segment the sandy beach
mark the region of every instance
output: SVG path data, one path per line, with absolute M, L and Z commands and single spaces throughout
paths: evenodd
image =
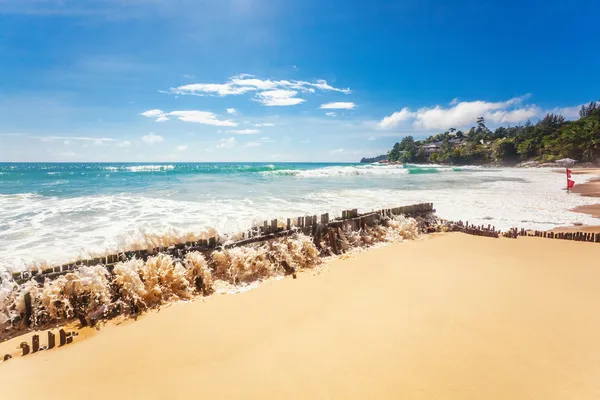
M 111 325 L 66 347 L 0 363 L 0 385 L 6 399 L 207 398 L 295 398 L 518 399 L 597 399 L 600 395 L 600 316 L 593 308 L 600 300 L 600 246 L 595 244 L 530 238 L 490 239 L 459 234 L 433 235 L 423 240 L 374 249 L 328 263 L 320 272 L 306 272 L 293 279 L 266 282 L 256 290 L 236 295 L 214 296 L 204 301 L 175 304 L 118 326 Z M 18 346 L 18 339 L 1 345 L 0 350 Z
M 589 197 L 600 197 L 600 179 L 593 179 L 583 184 L 577 184 L 570 192 Z M 596 218 L 600 218 L 600 203 L 596 204 L 576 207 L 572 211 L 591 215 Z M 578 175 L 600 175 L 600 169 L 594 168 L 587 169 L 583 168 L 578 169 L 573 169 L 571 174 Z

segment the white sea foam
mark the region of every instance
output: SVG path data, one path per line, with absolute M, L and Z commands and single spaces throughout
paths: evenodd
M 0 195 L 0 271 L 26 268 L 33 263 L 61 263 L 84 257 L 95 256 L 118 250 L 144 248 L 207 237 L 220 233 L 241 232 L 264 220 L 278 218 L 281 225 L 286 218 L 327 212 L 338 217 L 344 209 L 357 208 L 363 211 L 431 201 L 441 217 L 481 224 L 491 224 L 503 230 L 514 226 L 537 229 L 547 229 L 576 223 L 597 224 L 597 220 L 587 215 L 570 212 L 576 206 L 597 203 L 598 199 L 565 194 L 565 177 L 548 170 L 474 168 L 468 171 L 454 171 L 450 173 L 411 175 L 400 166 L 376 166 L 371 168 L 343 166 L 324 168 L 366 171 L 392 171 L 376 180 L 365 174 L 351 180 L 330 175 L 330 180 L 267 179 L 259 186 L 235 177 L 226 182 L 220 178 L 200 184 L 193 180 L 155 193 L 147 189 L 142 193 L 113 194 L 71 197 L 30 194 Z M 587 180 L 588 176 L 574 175 L 575 182 L 580 183 Z M 318 170 L 310 170 L 305 173 L 319 174 Z
M 475 170 L 480 170 L 482 167 L 472 166 L 451 167 L 439 165 L 411 165 L 406 167 L 401 165 L 371 164 L 356 166 L 334 166 L 315 169 L 301 170 L 288 169 L 271 171 L 264 171 L 260 173 L 266 176 L 293 176 L 305 178 L 325 178 L 349 176 L 366 176 L 381 177 L 411 174 L 420 174 L 444 172 L 451 172 Z
M 118 166 L 120 167 L 112 166 L 108 166 L 104 167 L 105 170 L 117 172 L 115 171 L 141 172 L 146 172 L 167 171 L 174 170 L 175 166 L 173 165 L 135 165 L 133 166 Z

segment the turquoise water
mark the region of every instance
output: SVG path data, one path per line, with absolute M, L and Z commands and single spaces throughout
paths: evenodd
M 36 163 L 18 164 L 0 163 L 0 194 L 14 194 L 33 193 L 45 196 L 74 196 L 168 190 L 190 183 L 213 186 L 212 184 L 237 183 L 241 185 L 264 185 L 274 181 L 275 177 L 291 177 L 300 176 L 309 178 L 332 177 L 364 177 L 371 178 L 389 175 L 389 171 L 358 164 L 294 163 L 171 163 L 164 164 L 148 163 Z M 412 165 L 405 165 L 395 168 L 395 172 L 404 172 L 408 174 L 423 174 L 440 173 L 447 170 L 461 171 L 460 168 L 429 167 Z M 228 188 L 221 186 L 212 188 L 216 193 Z M 356 182 L 349 180 L 340 182 L 350 186 Z M 186 191 L 180 190 L 182 194 Z
M 590 199 L 564 195 L 562 177 L 550 171 L 481 168 L 468 166 L 457 168 L 434 165 L 405 165 L 285 163 L 43 163 L 21 164 L 0 163 L 0 269 L 19 269 L 35 261 L 61 262 L 107 251 L 120 250 L 161 237 L 185 237 L 202 232 L 231 233 L 246 230 L 253 224 L 265 219 L 294 217 L 328 212 L 334 215 L 351 208 L 366 210 L 432 201 L 440 215 L 447 218 L 495 225 L 504 229 L 514 226 L 533 227 L 539 229 L 585 221 L 585 217 L 568 212 L 573 206 L 590 203 Z

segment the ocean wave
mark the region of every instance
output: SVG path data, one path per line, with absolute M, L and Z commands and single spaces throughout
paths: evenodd
M 268 171 L 262 171 L 261 174 L 267 176 L 293 176 L 307 178 L 322 178 L 348 176 L 387 176 L 413 174 L 424 174 L 454 172 L 459 172 L 479 168 L 470 166 L 460 167 L 453 167 L 437 165 L 397 165 L 387 165 L 367 164 L 369 165 L 351 166 L 335 166 L 304 170 L 300 170 L 284 169 Z
M 117 171 L 138 172 L 151 172 L 166 171 L 170 171 L 175 169 L 175 165 L 135 165 L 131 166 L 107 166 L 102 168 L 106 170 L 115 172 Z

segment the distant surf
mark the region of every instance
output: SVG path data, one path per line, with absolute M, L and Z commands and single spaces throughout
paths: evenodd
M 563 177 L 549 170 L 490 168 L 474 166 L 355 164 L 307 163 L 267 163 L 0 163 L 0 270 L 18 270 L 34 262 L 60 263 L 167 238 L 201 237 L 206 234 L 240 232 L 265 219 L 284 218 L 328 212 L 334 217 L 346 209 L 358 208 L 362 211 L 432 201 L 440 217 L 480 224 L 491 224 L 504 230 L 514 226 L 537 229 L 549 229 L 578 222 L 594 224 L 592 217 L 567 211 L 577 206 L 594 203 L 595 199 L 565 194 Z

